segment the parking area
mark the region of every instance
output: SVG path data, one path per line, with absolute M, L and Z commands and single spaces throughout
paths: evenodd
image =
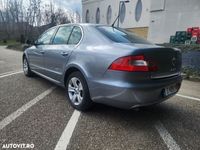
M 85 113 L 76 111 L 71 107 L 66 99 L 64 90 L 50 82 L 37 76 L 30 78 L 24 76 L 21 69 L 21 60 L 22 52 L 10 50 L 0 47 L 0 135 L 0 150 L 9 144 L 35 144 L 33 149 L 40 150 L 62 149 L 75 150 L 127 150 L 154 149 L 163 150 L 168 149 L 175 150 L 184 149 L 189 150 L 191 149 L 196 150 L 200 150 L 200 83 L 188 81 L 184 81 L 179 93 L 165 102 L 155 106 L 145 108 L 130 110 L 123 110 L 102 105 L 96 104 L 93 109 Z

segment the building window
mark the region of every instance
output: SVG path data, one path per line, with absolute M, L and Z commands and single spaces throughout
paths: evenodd
M 135 14 L 135 20 L 138 22 L 140 20 L 142 13 L 142 1 L 140 0 L 138 0 L 136 5 Z
M 97 8 L 96 13 L 96 23 L 99 24 L 100 22 L 100 10 L 101 9 Z
M 107 24 L 110 24 L 111 23 L 112 15 L 112 10 L 111 5 L 108 6 L 107 15 Z
M 87 10 L 86 13 L 86 19 L 85 17 L 86 23 L 88 23 L 90 22 L 90 17 L 89 10 Z
M 126 11 L 126 7 L 124 2 L 123 2 L 120 7 L 120 22 L 123 23 L 125 18 Z

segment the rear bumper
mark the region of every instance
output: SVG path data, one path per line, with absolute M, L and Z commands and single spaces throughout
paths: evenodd
M 95 82 L 93 88 L 90 88 L 91 99 L 95 102 L 113 106 L 116 107 L 128 109 L 136 107 L 146 106 L 154 104 L 159 103 L 169 98 L 174 95 L 175 95 L 175 93 L 167 97 L 163 97 L 163 89 L 168 86 L 175 84 L 177 84 L 178 88 L 180 88 L 182 80 L 182 76 L 176 76 L 176 77 L 165 79 L 153 80 L 147 83 L 126 83 L 122 82 L 122 83 L 118 82 L 114 82 L 102 81 Z

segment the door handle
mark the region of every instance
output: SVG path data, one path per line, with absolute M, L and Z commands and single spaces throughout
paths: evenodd
M 61 52 L 61 55 L 64 56 L 68 56 L 68 52 Z
M 40 50 L 40 53 L 42 54 L 46 53 L 44 51 Z

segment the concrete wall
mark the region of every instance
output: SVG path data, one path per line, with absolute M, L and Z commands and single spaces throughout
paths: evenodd
M 191 27 L 200 26 L 200 0 L 156 0 L 152 0 L 151 3 L 151 12 L 150 17 L 151 15 L 150 21 L 148 39 L 153 42 L 158 43 L 169 42 L 169 38 L 170 36 L 175 34 L 176 31 L 184 31 L 189 27 Z M 159 5 L 158 2 L 158 1 L 159 1 Z

